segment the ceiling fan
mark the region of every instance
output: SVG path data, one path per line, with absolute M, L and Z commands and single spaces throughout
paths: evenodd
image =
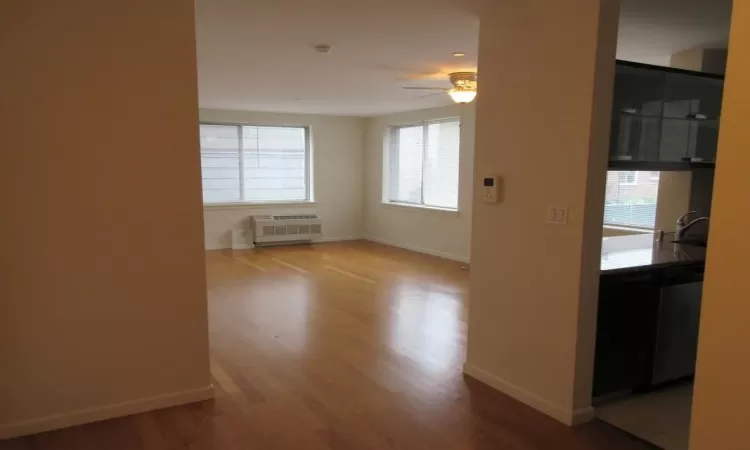
M 456 103 L 469 103 L 474 100 L 477 94 L 477 72 L 454 72 L 447 74 L 453 87 L 451 88 L 445 88 L 421 86 L 404 86 L 403 89 L 414 90 L 438 90 L 446 92 Z

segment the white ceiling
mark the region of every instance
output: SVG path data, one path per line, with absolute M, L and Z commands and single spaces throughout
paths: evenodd
M 478 28 L 477 10 L 485 0 L 250 0 L 197 0 L 198 63 L 200 106 L 204 108 L 237 109 L 276 112 L 367 116 L 446 105 L 452 101 L 445 95 L 424 96 L 431 91 L 409 91 L 400 88 L 406 85 L 444 85 L 436 81 L 408 81 L 408 75 L 475 68 L 477 63 Z M 667 65 L 670 54 L 702 44 L 726 43 L 732 0 L 623 0 L 617 58 Z M 315 53 L 314 44 L 327 44 L 333 47 L 329 54 Z M 452 52 L 466 52 L 466 58 L 454 58 Z
M 726 48 L 728 37 L 732 4 L 732 0 L 622 0 L 618 46 L 618 58 L 628 60 L 668 66 L 671 54 L 702 45 L 706 45 Z

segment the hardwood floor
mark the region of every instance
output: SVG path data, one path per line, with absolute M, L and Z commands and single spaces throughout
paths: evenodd
M 173 408 L 0 442 L 0 449 L 256 449 L 260 450 L 425 449 L 582 449 L 632 450 L 651 448 L 598 421 L 573 430 L 461 374 L 465 348 L 468 274 L 461 264 L 367 242 L 272 248 L 240 252 L 220 251 L 207 253 L 212 364 L 216 400 Z

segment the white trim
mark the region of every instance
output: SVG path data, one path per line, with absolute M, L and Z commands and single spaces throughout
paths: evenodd
M 329 237 L 311 240 L 306 240 L 289 242 L 282 245 L 312 244 L 319 243 L 326 243 L 339 242 L 350 241 L 367 240 L 362 237 L 353 237 Z M 207 247 L 203 250 L 206 252 L 224 250 L 250 250 L 255 248 L 254 244 L 248 243 L 246 248 L 236 248 L 232 249 L 231 246 L 227 247 Z
M 572 426 L 582 424 L 594 420 L 595 414 L 594 408 L 590 406 L 583 408 L 572 410 L 553 404 L 526 390 L 502 379 L 490 373 L 471 364 L 465 363 L 463 367 L 463 373 L 545 414 L 567 425 Z
M 612 225 L 604 223 L 603 227 L 606 228 L 617 230 L 627 231 L 640 232 L 646 234 L 650 233 L 654 231 L 653 229 L 645 228 L 632 227 L 619 225 Z
M 427 124 L 441 123 L 460 122 L 461 118 L 461 113 L 456 115 L 450 115 L 446 117 L 441 117 L 433 119 L 429 119 L 416 121 L 405 120 L 401 121 L 396 121 L 388 125 L 389 128 L 401 128 L 423 126 Z M 440 108 L 431 108 L 434 109 L 443 109 L 439 107 Z
M 311 175 L 312 168 L 310 164 L 312 147 L 311 142 L 311 127 L 308 125 L 265 125 L 238 123 L 203 121 L 199 120 L 199 128 L 203 126 L 224 127 L 232 127 L 237 128 L 238 143 L 239 177 L 239 193 L 240 201 L 235 203 L 249 203 L 245 201 L 246 194 L 244 187 L 245 181 L 244 170 L 245 172 L 244 157 L 245 150 L 244 145 L 244 127 L 287 128 L 299 128 L 304 130 L 305 150 L 305 199 L 293 200 L 297 202 L 313 202 L 313 189 L 311 185 L 312 176 Z M 203 154 L 202 142 L 199 142 L 200 153 Z M 203 176 L 203 166 L 201 161 L 201 176 Z
M 254 244 L 251 237 L 249 241 L 246 236 L 248 230 L 242 229 L 231 229 L 231 236 L 232 237 L 231 248 L 233 250 L 245 250 L 254 248 Z
M 310 201 L 304 201 L 302 202 L 288 202 L 266 203 L 213 203 L 203 204 L 203 210 L 245 209 L 257 209 L 280 208 L 316 207 L 318 202 Z
M 415 210 L 422 210 L 442 212 L 454 214 L 458 216 L 460 212 L 458 209 L 438 207 L 425 205 L 421 204 L 415 204 L 396 202 L 384 201 L 380 203 L 382 206 L 399 208 Z
M 209 400 L 214 397 L 213 385 L 200 388 L 133 400 L 115 404 L 87 408 L 44 417 L 8 423 L 0 425 L 0 439 L 5 439 L 32 434 L 124 416 L 196 402 Z
M 457 174 L 460 174 L 461 154 L 461 135 L 462 131 L 461 116 L 455 116 L 421 121 L 417 123 L 392 124 L 387 126 L 383 138 L 383 169 L 381 178 L 382 204 L 392 206 L 397 206 L 453 212 L 458 212 L 458 205 L 454 208 L 430 206 L 424 204 L 424 191 L 425 185 L 424 181 L 427 153 L 426 149 L 429 144 L 428 140 L 428 126 L 433 124 L 450 123 L 458 123 L 459 133 Z M 422 163 L 420 185 L 420 203 L 412 203 L 400 202 L 392 200 L 392 177 L 394 169 L 394 161 L 399 151 L 399 134 L 393 131 L 405 128 L 422 128 Z M 457 180 L 456 187 L 458 198 L 461 192 L 460 180 Z
M 642 228 L 632 227 L 617 225 L 611 225 L 605 223 L 602 228 L 621 231 L 626 231 L 636 233 L 649 234 L 654 232 L 654 229 Z
M 379 238 L 371 237 L 367 237 L 366 240 L 390 246 L 404 249 L 433 256 L 469 264 L 470 261 L 468 257 L 461 256 L 449 253 L 432 250 L 404 244 L 394 242 Z
M 312 241 L 312 243 L 323 243 L 336 242 L 351 241 L 364 240 L 364 238 L 360 237 L 328 237 L 324 238 L 318 239 Z

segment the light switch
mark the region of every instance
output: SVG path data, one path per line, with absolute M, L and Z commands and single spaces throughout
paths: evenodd
M 546 217 L 547 223 L 552 224 L 560 225 L 561 224 L 567 224 L 568 218 L 568 210 L 567 206 L 563 205 L 550 205 L 548 207 Z

